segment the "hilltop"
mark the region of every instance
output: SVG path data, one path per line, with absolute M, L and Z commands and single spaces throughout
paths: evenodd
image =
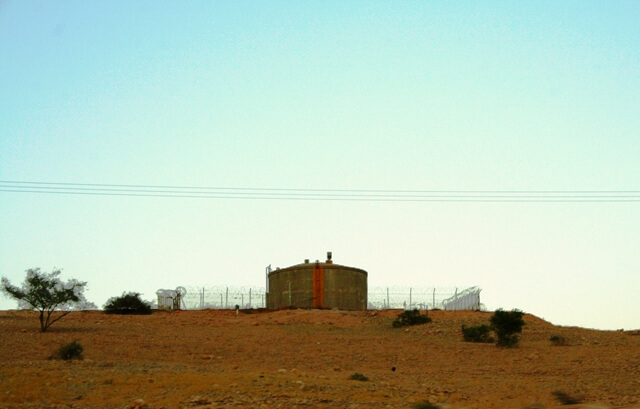
M 72 313 L 54 325 L 47 334 L 40 334 L 36 314 L 30 311 L 0 311 L 0 408 L 197 408 L 412 408 L 415 403 L 430 402 L 444 408 L 552 408 L 561 404 L 553 394 L 557 390 L 583 401 L 585 405 L 564 407 L 640 407 L 640 337 L 637 332 L 601 331 L 572 327 L 559 327 L 527 313 L 519 348 L 501 349 L 492 344 L 463 343 L 460 326 L 487 323 L 492 313 L 475 311 L 429 311 L 433 323 L 407 328 L 392 328 L 391 322 L 400 311 L 285 310 L 272 312 L 237 313 L 226 310 L 155 312 L 149 316 L 113 316 L 97 311 Z M 84 361 L 65 361 L 48 359 L 61 344 L 76 340 L 84 347 Z M 554 346 L 549 340 L 554 334 L 567 340 L 568 346 Z M 350 380 L 354 373 L 364 374 L 369 381 Z

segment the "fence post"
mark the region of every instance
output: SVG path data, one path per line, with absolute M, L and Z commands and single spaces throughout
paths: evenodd
M 434 309 L 436 308 L 435 305 L 435 288 L 434 286 L 433 293 L 433 304 L 432 308 Z
M 252 308 L 251 301 L 252 294 L 251 291 L 253 289 L 249 288 L 249 308 Z
M 389 289 L 387 286 L 387 309 L 390 309 L 389 294 Z
M 412 287 L 410 287 L 409 296 L 409 310 L 412 310 Z
M 458 310 L 459 309 L 458 306 L 458 289 L 456 286 L 454 297 L 454 310 Z
M 225 307 L 224 307 L 225 309 L 228 308 L 228 294 L 229 290 L 227 286 L 226 288 L 225 303 Z

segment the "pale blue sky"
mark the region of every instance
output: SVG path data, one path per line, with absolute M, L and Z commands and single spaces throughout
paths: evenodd
M 1 1 L 0 6 L 0 181 L 20 181 L 227 187 L 412 190 L 527 190 L 640 191 L 640 3 L 633 1 L 409 2 L 319 2 Z M 81 196 L 0 192 L 0 274 L 19 284 L 27 267 L 64 268 L 64 276 L 89 280 L 88 298 L 99 305 L 123 291 L 140 291 L 150 300 L 157 289 L 184 285 L 263 285 L 266 264 L 283 267 L 334 252 L 335 262 L 367 269 L 370 285 L 479 286 L 488 308 L 520 308 L 558 324 L 610 329 L 640 327 L 640 203 L 479 203 L 296 201 Z M 14 308 L 14 302 L 0 297 L 0 308 Z

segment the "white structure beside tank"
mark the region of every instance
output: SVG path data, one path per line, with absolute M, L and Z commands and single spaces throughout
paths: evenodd
M 480 310 L 481 305 L 480 302 L 480 295 L 481 289 L 478 287 L 472 287 L 468 288 L 460 293 L 456 292 L 453 296 L 443 301 L 442 304 L 444 310 Z
M 175 310 L 186 309 L 183 298 L 186 293 L 186 289 L 183 287 L 178 287 L 174 290 L 164 289 L 160 289 L 155 292 L 158 298 L 158 309 L 163 310 Z

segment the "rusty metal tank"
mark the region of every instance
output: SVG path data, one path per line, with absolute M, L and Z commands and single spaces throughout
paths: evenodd
M 367 310 L 367 281 L 368 273 L 362 269 L 340 265 L 333 263 L 331 252 L 328 252 L 326 262 L 310 262 L 306 259 L 304 263 L 289 267 L 270 271 L 267 278 L 267 292 L 266 296 L 267 308 L 273 309 L 288 308 L 333 308 L 345 310 Z

